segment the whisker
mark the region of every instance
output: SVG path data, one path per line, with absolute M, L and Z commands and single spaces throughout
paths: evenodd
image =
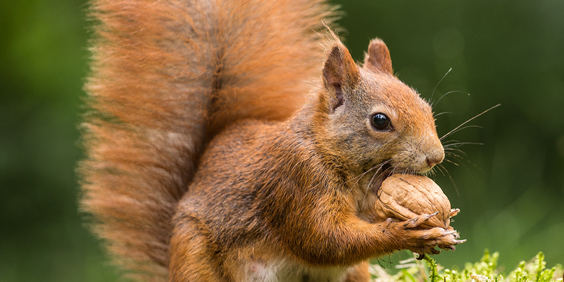
M 465 145 L 484 145 L 484 143 L 472 142 L 457 142 L 459 143 L 455 143 L 444 145 L 443 144 L 443 148 L 458 147 Z
M 435 113 L 434 118 L 436 118 L 441 115 L 446 114 L 452 114 L 452 112 L 442 112 L 437 114 L 436 115 Z
M 451 151 L 449 152 L 445 152 L 446 157 L 452 156 L 457 157 L 461 159 L 462 159 L 462 156 L 466 156 L 466 153 L 462 151 Z
M 372 177 L 368 184 L 367 185 L 366 190 L 365 188 L 365 193 L 362 204 L 361 205 L 363 206 L 366 199 L 366 196 L 369 190 L 370 190 L 370 186 L 372 185 L 372 181 L 373 181 L 375 176 L 378 175 L 379 170 L 384 167 L 387 163 L 391 161 L 391 159 L 390 159 L 380 165 L 378 169 Z M 385 173 L 387 169 L 386 169 L 379 173 Z M 377 193 L 376 192 L 376 197 L 379 198 L 379 194 Z
M 457 140 L 452 139 L 454 140 L 449 140 L 442 142 L 441 142 L 443 146 L 444 146 L 451 143 L 457 143 L 461 141 Z
M 448 134 L 453 134 L 459 131 L 469 128 L 483 128 L 482 126 L 476 125 L 466 125 L 468 126 L 461 127 L 457 129 L 451 133 Z
M 441 172 L 442 175 L 445 176 L 445 174 L 443 170 L 444 168 L 440 165 L 436 165 L 437 170 L 440 172 Z
M 356 186 L 362 177 L 368 173 L 372 170 L 376 168 L 380 164 L 378 164 L 374 165 L 374 166 L 363 173 L 359 175 L 352 178 L 348 181 L 346 182 L 348 183 L 356 179 L 356 183 L 352 186 Z
M 464 93 L 463 91 L 457 90 L 452 90 L 454 91 L 450 91 L 444 94 L 435 102 L 434 101 L 434 105 L 438 104 L 440 100 L 441 100 L 446 96 L 453 93 Z M 467 94 L 469 95 L 468 92 Z
M 458 196 L 460 196 L 459 190 L 458 189 L 451 175 L 445 167 L 441 165 L 444 169 L 450 179 L 452 183 L 455 188 L 455 192 L 456 191 Z
M 460 157 L 458 154 L 458 153 L 462 155 L 468 155 L 462 150 L 458 148 L 465 144 L 461 144 L 463 145 L 458 144 L 463 142 L 456 142 L 458 143 L 447 144 L 449 145 L 444 145 L 443 148 L 445 152 L 445 155 L 454 155 Z
M 456 166 L 464 167 L 466 168 L 462 162 L 463 162 L 463 159 L 454 157 L 452 157 L 444 161 L 447 162 L 454 164 Z M 456 159 L 456 163 L 455 161 Z M 459 164 L 460 162 L 460 166 Z
M 361 205 L 362 207 L 364 204 L 364 202 L 366 198 L 373 180 L 377 176 L 379 171 L 388 163 L 392 160 L 390 159 L 375 165 L 371 168 L 367 170 L 367 171 L 356 177 L 356 183 L 350 188 L 352 189 L 358 184 L 362 177 L 368 173 L 376 168 L 378 169 L 376 171 L 369 181 L 365 190 L 363 199 Z M 354 180 L 354 178 L 350 180 L 350 181 Z
M 464 122 L 446 134 L 442 136 L 442 137 L 438 139 L 441 140 L 446 137 L 450 135 L 463 126 L 469 122 L 473 120 L 491 110 L 500 106 L 502 104 L 498 104 L 478 114 Z
M 457 160 L 458 161 L 462 161 L 465 159 L 463 158 L 459 155 L 451 152 L 447 156 L 446 154 L 445 161 L 447 161 L 447 162 L 452 160 L 453 159 Z
M 444 79 L 452 70 L 452 66 L 443 76 L 436 85 L 432 93 L 431 99 L 430 100 L 432 101 L 434 94 L 438 86 Z M 431 104 L 432 105 L 434 105 L 433 101 Z
M 380 170 L 381 169 L 383 168 L 385 164 L 389 162 L 389 160 L 385 162 L 380 164 L 379 168 L 378 169 L 371 178 L 367 185 L 366 189 L 368 192 L 370 185 L 371 187 L 372 182 L 374 179 L 378 174 Z
M 457 148 L 459 147 L 446 147 L 448 148 L 444 148 L 446 154 L 447 153 L 452 152 L 456 152 L 461 154 L 466 155 L 466 153 L 460 149 Z
M 438 167 L 437 166 L 433 166 L 432 171 L 433 171 L 433 175 L 437 175 Z
M 459 155 L 451 152 L 445 155 L 448 157 L 452 157 L 462 160 L 462 157 Z

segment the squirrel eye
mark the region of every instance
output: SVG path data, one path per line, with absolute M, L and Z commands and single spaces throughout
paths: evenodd
M 383 131 L 388 131 L 392 129 L 391 122 L 389 118 L 389 117 L 384 114 L 380 113 L 376 113 L 371 117 L 371 121 L 372 125 L 376 130 Z

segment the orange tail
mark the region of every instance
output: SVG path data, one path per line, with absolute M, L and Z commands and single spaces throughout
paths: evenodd
M 197 162 L 206 142 L 223 127 L 241 118 L 285 119 L 304 103 L 312 79 L 316 79 L 322 65 L 324 51 L 319 41 L 322 36 L 317 32 L 323 28 L 322 21 L 331 22 L 335 17 L 334 9 L 320 0 L 208 0 L 204 1 L 174 0 L 164 1 L 92 0 L 90 14 L 94 22 L 92 46 L 92 73 L 86 85 L 88 110 L 84 116 L 83 137 L 87 157 L 79 166 L 82 182 L 83 196 L 81 202 L 82 209 L 92 215 L 93 230 L 105 241 L 117 264 L 141 278 L 162 280 L 167 276 L 169 238 L 171 234 L 171 217 L 179 200 L 183 195 L 197 168 Z

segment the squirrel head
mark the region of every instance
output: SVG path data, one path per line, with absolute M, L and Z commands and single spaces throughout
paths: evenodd
M 382 40 L 374 39 L 370 43 L 363 66 L 359 67 L 354 61 L 346 47 L 338 40 L 332 48 L 322 70 L 323 84 L 317 105 L 315 120 L 315 129 L 320 137 L 318 146 L 324 156 L 337 166 L 355 174 L 370 170 L 375 173 L 384 171 L 388 173 L 399 172 L 424 173 L 429 171 L 433 166 L 442 162 L 444 157 L 444 150 L 437 134 L 431 106 L 419 96 L 417 92 L 400 81 L 393 73 L 389 51 Z

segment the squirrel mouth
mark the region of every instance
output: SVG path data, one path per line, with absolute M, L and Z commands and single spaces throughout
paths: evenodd
M 375 173 L 377 174 L 373 176 L 373 179 L 372 184 L 370 188 L 374 194 L 378 195 L 377 194 L 385 179 L 392 175 L 391 166 L 387 164 L 385 164 L 378 170 L 380 171 Z

